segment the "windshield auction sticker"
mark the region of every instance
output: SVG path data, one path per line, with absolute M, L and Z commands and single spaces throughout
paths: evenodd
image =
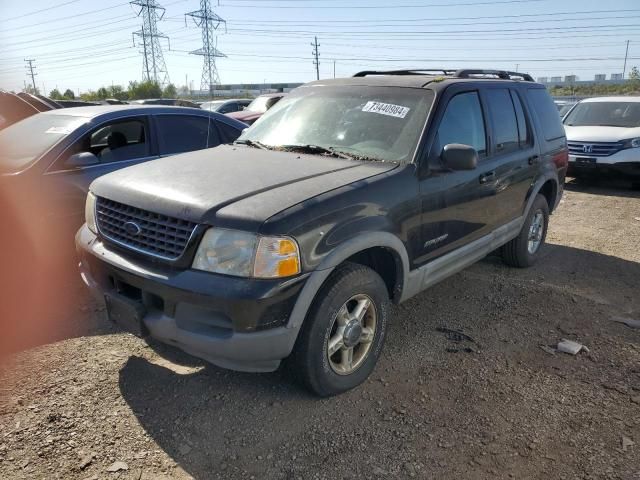
M 376 113 L 389 116 L 400 118 L 405 118 L 411 108 L 403 106 L 372 101 L 368 101 L 362 109 L 363 112 L 367 112 Z

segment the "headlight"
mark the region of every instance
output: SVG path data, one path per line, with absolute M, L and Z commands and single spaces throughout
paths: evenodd
M 636 148 L 640 147 L 640 138 L 633 138 L 624 141 L 624 148 Z
M 279 278 L 291 276 L 300 273 L 300 262 L 298 246 L 294 240 L 286 237 L 264 237 L 245 232 L 211 228 L 206 231 L 198 249 L 192 267 L 196 269 L 235 276 L 262 278 Z
M 87 226 L 93 233 L 97 234 L 97 230 L 95 214 L 96 199 L 95 195 L 89 192 L 86 199 L 85 206 L 85 219 Z

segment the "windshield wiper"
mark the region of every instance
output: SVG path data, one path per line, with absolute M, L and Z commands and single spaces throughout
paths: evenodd
M 238 140 L 233 143 L 235 144 L 244 145 L 252 147 L 259 148 L 265 150 L 270 150 L 272 149 L 268 146 L 258 141 L 248 140 L 250 139 L 246 139 L 242 140 Z
M 324 154 L 333 156 L 345 159 L 352 160 L 361 159 L 360 157 L 354 156 L 338 150 L 332 147 L 325 147 L 317 145 L 307 144 L 297 145 L 281 145 L 279 148 L 283 150 L 295 152 L 317 154 Z

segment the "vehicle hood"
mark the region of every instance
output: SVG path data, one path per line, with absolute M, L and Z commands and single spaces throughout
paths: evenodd
M 640 128 L 613 127 L 601 126 L 571 126 L 565 125 L 566 136 L 568 141 L 593 142 L 616 142 L 621 140 L 625 140 L 637 137 L 640 137 Z
M 261 117 L 265 113 L 251 111 L 247 110 L 243 110 L 245 111 L 232 112 L 225 115 L 231 118 L 244 122 L 250 121 L 254 121 Z
M 269 218 L 287 208 L 326 192 L 390 170 L 396 167 L 395 163 L 354 161 L 319 155 L 305 155 L 288 152 L 262 150 L 245 146 L 226 145 L 215 148 L 173 156 L 119 170 L 99 178 L 91 184 L 90 190 L 98 196 L 153 212 L 205 224 L 224 225 L 228 228 L 246 227 L 256 228 Z

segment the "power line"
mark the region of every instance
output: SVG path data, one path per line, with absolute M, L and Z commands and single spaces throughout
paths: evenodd
M 81 0 L 71 0 L 60 4 L 56 5 L 42 9 L 23 14 L 13 17 L 8 18 L 4 18 L 3 21 L 11 21 L 29 16 L 36 14 L 65 6 L 71 4 L 76 3 Z
M 330 5 L 310 5 L 298 6 L 286 5 L 270 5 L 266 8 L 265 5 L 246 4 L 242 4 L 241 8 L 298 9 L 386 9 L 409 8 L 422 8 L 445 7 L 467 6 L 486 5 L 509 4 L 536 3 L 550 0 L 504 0 L 500 1 L 483 1 L 463 3 L 443 3 L 425 4 L 381 5 Z M 218 6 L 233 7 L 240 7 L 240 5 L 224 4 Z M 254 0 L 257 2 L 264 0 Z
M 595 17 L 576 18 L 576 15 L 587 15 L 607 13 L 609 14 L 622 13 L 635 13 L 640 12 L 640 9 L 616 9 L 612 10 L 588 10 L 580 12 L 558 12 L 536 13 L 522 13 L 510 15 L 501 15 L 500 19 L 540 17 L 556 17 L 569 14 L 572 18 L 555 18 L 544 20 L 535 20 L 535 22 L 560 22 L 586 20 L 600 20 L 608 18 L 599 16 Z M 290 23 L 315 25 L 325 23 L 335 24 L 338 23 L 377 23 L 379 20 L 358 19 L 344 20 L 340 19 L 330 20 L 279 20 L 259 19 L 253 20 L 243 18 L 236 20 L 231 20 L 234 24 L 247 23 L 260 24 L 286 24 Z M 393 19 L 389 18 L 379 21 L 392 22 L 410 22 L 415 23 L 428 22 L 441 24 L 442 20 L 479 20 L 496 19 L 495 15 L 487 16 L 463 17 L 452 17 L 406 18 L 399 18 Z M 492 24 L 505 23 L 513 23 L 508 21 L 506 22 L 491 22 Z M 627 18 L 625 17 L 611 17 L 614 18 Z M 167 17 L 170 19 L 178 17 Z M 530 21 L 523 21 L 524 24 Z
M 9 32 L 13 33 L 14 31 L 26 28 L 30 28 L 50 23 L 64 21 L 72 18 L 85 17 L 88 15 L 95 13 L 98 13 L 129 4 L 129 2 L 126 2 L 108 7 L 98 9 L 76 14 L 71 15 L 67 15 L 63 17 L 59 17 L 52 19 L 42 21 L 37 23 L 14 27 L 1 31 L 5 32 Z
M 216 58 L 227 57 L 217 49 L 217 30 L 222 25 L 226 25 L 226 21 L 216 14 L 211 7 L 209 0 L 201 0 L 199 10 L 185 14 L 185 25 L 186 23 L 186 16 L 191 17 L 195 24 L 201 28 L 202 44 L 202 48 L 189 52 L 189 54 L 202 56 L 204 60 L 201 79 L 201 90 L 208 90 L 211 98 L 214 96 L 214 88 L 220 81 L 216 63 Z

